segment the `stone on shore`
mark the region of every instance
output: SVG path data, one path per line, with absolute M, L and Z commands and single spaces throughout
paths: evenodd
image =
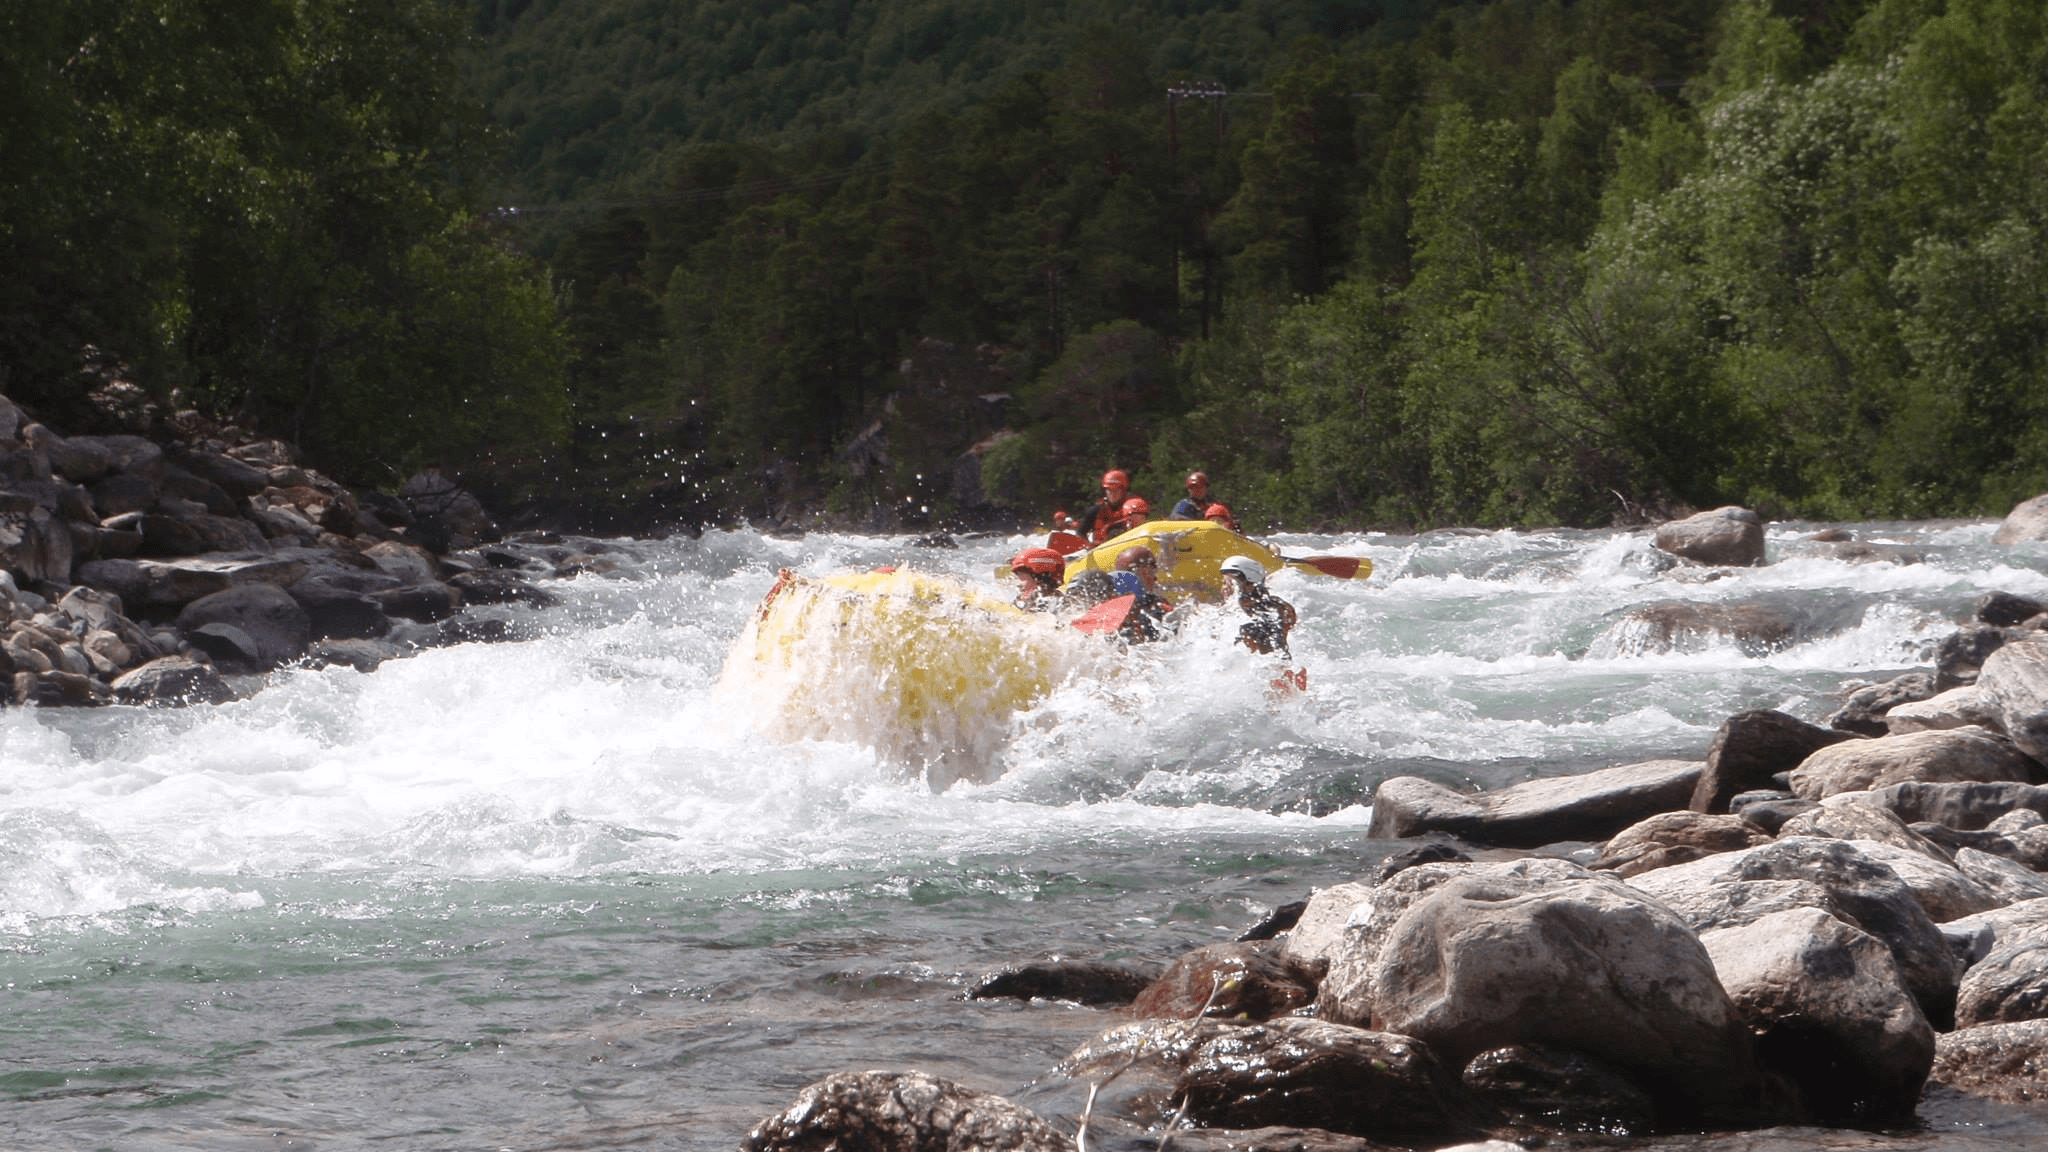
M 2048 877 L 2027 866 L 2010 859 L 1968 847 L 1962 847 L 1956 851 L 1955 864 L 1959 871 L 1986 890 L 1995 902 L 1994 907 L 2009 905 L 2048 896 Z
M 1747 821 L 1735 815 L 1714 815 L 1687 810 L 1661 813 L 1624 829 L 1609 840 L 1589 869 L 1600 871 L 1610 870 L 1625 878 L 1658 868 L 1686 862 L 1721 852 L 1733 851 L 1769 842 L 1773 836 Z
M 1536 779 L 1494 792 L 1468 796 L 1419 777 L 1396 777 L 1382 782 L 1375 792 L 1369 837 L 1391 839 L 1442 831 L 1473 842 L 1514 847 L 1532 847 L 1569 840 L 1601 840 L 1651 815 L 1684 805 L 1695 789 L 1702 767 L 1698 762 L 1667 760 L 1604 769 L 1578 775 Z
M 1890 733 L 1887 717 L 1892 709 L 1908 703 L 1927 700 L 1937 694 L 1934 674 L 1927 672 L 1908 672 L 1883 683 L 1863 686 L 1848 695 L 1842 706 L 1825 720 L 1828 728 L 1864 736 L 1882 736 Z
M 2002 719 L 1993 700 L 1976 685 L 1965 685 L 1948 690 L 1926 700 L 1902 703 L 1886 712 L 1883 719 L 1888 735 L 1901 735 L 1917 732 L 1959 729 L 1973 726 L 1992 731 L 2002 731 Z
M 1073 1141 L 1036 1114 L 1006 1099 L 921 1072 L 841 1072 L 804 1088 L 786 1110 L 758 1124 L 741 1142 L 742 1152 L 822 1152 L 832 1149 L 863 1152 L 1072 1152 Z
M 1709 747 L 1706 766 L 1692 794 L 1689 806 L 1695 812 L 1726 813 L 1731 799 L 1741 792 L 1775 787 L 1775 775 L 1792 770 L 1817 750 L 1852 738 L 1848 732 L 1816 726 L 1776 710 L 1754 710 L 1735 714 L 1723 722 Z
M 1798 1085 L 1810 1114 L 1827 1123 L 1863 1123 L 1911 1116 L 1935 1055 L 1935 1033 L 1911 996 L 1890 950 L 1874 937 L 1815 907 L 1773 913 L 1746 925 L 1703 933 L 1700 939 L 1713 961 L 1718 978 L 1758 1040 L 1759 1060 Z
M 2011 812 L 2026 810 L 2048 816 L 2048 787 L 2015 783 L 1936 783 L 1906 782 L 1871 791 L 1871 801 L 1884 805 L 1909 824 L 1932 822 L 1963 831 L 1981 830 Z
M 2048 611 L 2048 603 L 2002 591 L 1991 591 L 1980 596 L 1973 607 L 1972 617 L 1978 622 L 1998 627 L 2008 627 L 2021 624 L 2034 617 Z
M 1449 1136 L 1460 1126 L 1449 1078 L 1427 1045 L 1409 1037 L 1304 1018 L 1284 1018 L 1223 1033 L 1192 1053 L 1176 1085 L 1191 1120 L 1206 1127 L 1306 1126 L 1377 1139 L 1424 1140 Z
M 241 553 L 228 553 L 173 559 L 113 559 L 90 561 L 78 567 L 79 582 L 119 595 L 129 608 L 177 609 L 202 597 L 233 588 L 257 583 L 285 586 L 297 581 L 306 571 L 305 560 L 289 557 Z
M 1957 1028 L 1965 1029 L 1987 1024 L 2012 1023 L 2048 1018 L 2048 923 L 2032 919 L 1997 935 L 1996 942 L 1984 957 L 1968 968 L 1960 982 L 1956 1018 Z
M 1047 961 L 1020 965 L 986 976 L 966 993 L 970 999 L 1058 1000 L 1093 1006 L 1126 1006 L 1157 979 L 1157 974 L 1120 964 L 1080 961 Z
M 1847 792 L 1836 794 L 1784 822 L 1777 832 L 1778 837 L 1817 836 L 1884 844 L 1918 853 L 1945 864 L 1954 862 L 1949 851 L 1911 828 L 1889 809 L 1871 799 L 1869 792 Z
M 1515 870 L 1525 875 L 1576 872 L 1577 866 L 1559 860 L 1520 860 L 1511 864 L 1427 863 L 1404 869 L 1369 889 L 1366 901 L 1352 908 L 1336 940 L 1321 947 L 1327 964 L 1317 999 L 1317 1017 L 1339 1023 L 1366 1026 L 1374 1019 L 1372 986 L 1381 952 L 1390 931 L 1408 908 L 1451 879 L 1472 871 Z
M 213 668 L 182 656 L 172 655 L 153 660 L 115 678 L 110 685 L 116 699 L 121 703 L 148 706 L 181 706 L 196 703 L 222 703 L 235 698 L 232 691 Z
M 2041 762 L 2048 763 L 2048 634 L 2033 633 L 1997 649 L 1985 662 L 1976 683 L 1996 705 L 2001 721 L 2000 726 L 2023 752 Z
M 1676 1123 L 1752 1116 L 1761 1084 L 1750 1040 L 1695 933 L 1674 912 L 1617 878 L 1551 862 L 1545 868 L 1474 870 L 1450 878 L 1414 902 L 1389 930 L 1374 967 L 1370 993 L 1373 1028 L 1419 1039 L 1454 1068 L 1483 1051 L 1513 1043 L 1540 1043 L 1580 1051 L 1627 1069 L 1657 1101 L 1659 1116 Z
M 1131 1001 L 1131 1011 L 1135 1016 L 1185 1019 L 1201 1015 L 1258 1022 L 1290 1013 L 1316 999 L 1319 973 L 1292 958 L 1280 945 L 1230 942 L 1209 945 L 1184 953 Z
M 307 612 L 284 589 L 269 583 L 252 583 L 231 588 L 201 598 L 186 605 L 177 618 L 177 627 L 190 635 L 207 625 L 227 625 L 240 630 L 254 641 L 256 664 L 266 670 L 296 659 L 304 654 L 312 637 Z
M 1468 1092 L 1515 1124 L 1564 1134 L 1647 1135 L 1656 1129 L 1655 1101 L 1621 1069 L 1581 1052 L 1548 1046 L 1515 1044 L 1483 1052 L 1467 1063 L 1460 1078 Z
M 1911 780 L 1924 783 L 1995 782 L 2031 783 L 2040 767 L 2010 742 L 1981 728 L 1958 728 L 1850 741 L 1819 749 L 1810 754 L 1790 775 L 1791 790 L 1802 798 L 1820 800 L 1842 793 L 1871 791 Z
M 2048 1100 L 2048 1019 L 2019 1022 L 1988 1024 L 1947 1033 L 1938 1037 L 1936 1055 L 1929 1081 L 1975 1097 L 2015 1104 L 2030 1104 Z
M 1660 525 L 1652 540 L 1658 549 L 1697 563 L 1716 566 L 1754 566 L 1762 563 L 1765 556 L 1765 532 L 1762 518 L 1752 510 L 1733 506 L 1726 506 Z
M 1992 538 L 1993 544 L 2011 544 L 2048 539 L 2048 493 L 2019 502 L 2006 516 Z

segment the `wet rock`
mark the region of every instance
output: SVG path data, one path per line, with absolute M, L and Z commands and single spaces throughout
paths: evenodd
M 15 704 L 48 707 L 86 707 L 110 703 L 113 697 L 107 686 L 89 675 L 78 671 L 54 670 L 37 672 L 17 670 L 14 675 L 13 694 Z
M 2011 1023 L 2048 1018 L 2048 923 L 2035 920 L 2020 923 L 1999 934 L 1988 953 L 1964 972 L 1959 989 L 1956 1022 L 1960 1030 L 1986 1024 Z
M 79 566 L 79 582 L 116 594 L 132 609 L 178 608 L 202 597 L 232 588 L 259 583 L 288 586 L 304 574 L 307 564 L 299 558 L 233 553 L 168 560 L 111 559 L 92 561 Z
M 2048 495 L 2040 495 L 2021 502 L 2010 511 L 1992 538 L 1994 544 L 2011 544 L 2048 539 Z
M 1936 1055 L 1929 1081 L 1973 1096 L 2017 1104 L 2028 1104 L 2048 1100 L 2048 1020 L 2031 1020 L 2026 1022 L 1991 1024 L 1959 1030 L 1938 1037 Z
M 1409 1140 L 1443 1138 L 1460 1127 L 1444 1072 L 1428 1046 L 1411 1038 L 1310 1019 L 1288 1018 L 1230 1031 L 1210 1041 L 1191 1055 L 1176 1086 L 1196 1124 L 1213 1127 L 1257 1127 L 1282 1124 L 1300 1125 L 1373 1138 Z
M 1204 1014 L 1222 1019 L 1264 1020 L 1291 1012 L 1315 1000 L 1319 973 L 1298 962 L 1278 946 L 1254 942 L 1212 944 L 1179 956 L 1158 979 L 1142 990 L 1131 1003 L 1131 1012 L 1142 1017 L 1186 1018 Z
M 1621 1069 L 1580 1052 L 1540 1045 L 1510 1045 L 1480 1053 L 1466 1065 L 1461 1078 L 1466 1089 L 1514 1123 L 1569 1134 L 1644 1135 L 1656 1130 L 1655 1101 Z
M 1866 686 L 1850 694 L 1841 707 L 1825 721 L 1829 728 L 1864 736 L 1882 736 L 1890 733 L 1885 718 L 1890 710 L 1902 704 L 1929 699 L 1937 694 L 1933 673 L 1910 672 L 1881 684 Z
M 213 622 L 186 631 L 183 637 L 191 649 L 203 653 L 223 672 L 242 674 L 258 673 L 266 669 L 259 644 L 248 632 L 232 624 Z
M 973 986 L 967 993 L 969 999 L 992 999 L 999 998 L 1060 1000 L 1094 1006 L 1113 1006 L 1129 1004 L 1155 979 L 1157 974 L 1118 964 L 1072 961 L 1049 961 L 1023 965 L 990 975 Z
M 386 574 L 393 577 L 401 584 L 420 584 L 437 582 L 439 577 L 433 557 L 422 548 L 395 541 L 384 541 L 365 549 L 362 554 Z
M 1408 908 L 1448 880 L 1468 872 L 1518 867 L 1531 872 L 1577 869 L 1565 861 L 1519 861 L 1514 865 L 1435 863 L 1413 866 L 1368 889 L 1365 901 L 1351 909 L 1335 939 L 1322 944 L 1320 957 L 1327 965 L 1317 996 L 1317 1016 L 1333 1022 L 1365 1026 L 1373 1021 L 1372 981 L 1388 934 Z M 1312 897 L 1310 912 L 1316 912 L 1317 899 Z
M 1762 564 L 1765 554 L 1765 533 L 1762 519 L 1753 511 L 1739 507 L 1727 506 L 1659 525 L 1652 542 L 1661 550 L 1701 564 L 1720 566 L 1750 566 Z
M 390 618 L 376 599 L 327 577 L 308 576 L 292 584 L 287 591 L 306 613 L 311 637 L 315 639 L 369 639 L 384 635 L 390 628 Z
M 1992 591 L 1984 594 L 1975 602 L 1972 615 L 1977 622 L 1996 627 L 2008 627 L 2020 624 L 2048 610 L 2048 604 L 2004 591 Z
M 121 703 L 151 706 L 168 706 L 198 703 L 221 703 L 233 699 L 233 693 L 213 668 L 180 655 L 168 655 L 148 662 L 114 679 L 110 686 L 116 699 Z
M 1761 656 L 1784 649 L 1798 638 L 1806 619 L 1796 610 L 1783 604 L 1724 604 L 1669 600 L 1628 609 L 1590 648 L 1596 658 L 1703 652 L 1730 643 L 1746 655 Z
M 1760 1061 L 1797 1084 L 1812 1115 L 1830 1124 L 1863 1123 L 1911 1116 L 1935 1054 L 1935 1033 L 1907 990 L 1891 951 L 1879 940 L 1817 908 L 1804 908 L 1775 913 L 1746 925 L 1701 934 L 1720 981 L 1743 1019 L 1757 1035 Z
M 1802 798 L 1820 800 L 1840 793 L 1868 791 L 1910 781 L 1929 783 L 1978 782 L 2029 782 L 2039 767 L 2009 741 L 1980 728 L 1920 732 L 1839 743 L 1813 752 L 1790 775 L 1791 790 Z
M 443 620 L 453 615 L 461 606 L 460 594 L 448 585 L 435 582 L 400 587 L 374 593 L 372 597 L 386 616 L 420 622 L 431 622 Z
M 0 567 L 18 573 L 30 582 L 68 583 L 74 556 L 72 537 L 65 521 L 48 509 L 35 504 L 0 500 Z
M 1688 811 L 1660 813 L 1617 833 L 1603 848 L 1598 858 L 1589 867 L 1595 871 L 1613 871 L 1624 878 L 1662 867 L 1769 842 L 1770 834 L 1735 815 L 1717 815 Z
M 1779 711 L 1755 710 L 1735 714 L 1722 723 L 1709 748 L 1705 768 L 1691 796 L 1689 807 L 1695 812 L 1720 813 L 1728 811 L 1729 800 L 1738 793 L 1772 786 L 1775 775 L 1793 769 L 1817 750 L 1852 738 L 1848 733 L 1812 725 Z
M 1987 626 L 1965 627 L 1943 638 L 1937 645 L 1935 657 L 1935 686 L 1938 691 L 1946 691 L 1961 686 L 1973 685 L 1977 680 L 1984 661 L 2007 642 L 2008 634 L 2004 629 Z
M 1994 651 L 1985 662 L 1977 682 L 1995 704 L 2001 717 L 2001 727 L 2021 750 L 2038 761 L 2048 762 L 2048 635 L 2031 633 Z
M 1383 859 L 1375 873 L 1376 882 L 1384 883 L 1387 879 L 1404 869 L 1425 863 L 1442 862 L 1469 863 L 1472 858 L 1451 844 L 1439 841 L 1417 845 L 1392 853 Z
M 308 666 L 316 668 L 346 666 L 360 672 L 374 671 L 381 663 L 401 657 L 405 653 L 398 645 L 379 639 L 324 639 L 315 641 L 309 646 L 305 661 Z
M 206 624 L 229 625 L 247 634 L 255 644 L 258 667 L 269 669 L 303 656 L 312 637 L 307 613 L 285 590 L 272 584 L 259 583 L 243 585 L 202 597 L 186 605 L 177 618 L 177 627 L 188 636 L 200 632 Z
M 1258 923 L 1249 928 L 1236 938 L 1240 942 L 1273 940 L 1290 931 L 1296 926 L 1307 906 L 1307 901 L 1298 901 L 1278 906 Z
M 1382 782 L 1375 794 L 1370 837 L 1390 839 L 1441 831 L 1472 842 L 1531 848 L 1563 840 L 1600 840 L 1650 815 L 1684 805 L 1695 789 L 1702 765 L 1689 761 L 1654 761 L 1569 776 L 1532 780 L 1498 791 L 1469 797 L 1419 777 L 1397 777 Z
M 1180 1020 L 1144 1020 L 1111 1028 L 1069 1054 L 1053 1069 L 1057 1075 L 1073 1078 L 1104 1078 L 1141 1066 L 1178 1074 L 1195 1052 L 1217 1037 L 1239 1030 L 1242 1026 L 1205 1017 Z
M 1901 735 L 1916 732 L 1978 727 L 1991 731 L 2000 731 L 2001 718 L 1994 701 L 1974 685 L 1953 688 L 1927 700 L 1903 703 L 1889 710 L 1883 719 L 1889 735 Z
M 1372 885 L 1353 882 L 1323 888 L 1312 893 L 1296 923 L 1280 943 L 1283 951 L 1298 964 L 1326 970 L 1332 956 L 1343 948 L 1345 932 L 1354 912 L 1372 898 Z
M 499 570 L 481 570 L 454 575 L 447 582 L 459 591 L 463 603 L 478 604 L 522 603 L 535 607 L 549 607 L 558 604 L 558 598 L 510 572 Z
M 497 539 L 501 535 L 480 502 L 472 495 L 438 472 L 416 474 L 405 483 L 398 496 L 407 508 L 424 544 L 435 551 L 443 552 L 475 547 L 481 543 Z
M 1738 794 L 1730 800 L 1730 812 L 1752 825 L 1773 836 L 1777 834 L 1785 822 L 1817 806 L 1817 802 L 1797 798 L 1787 791 L 1752 791 Z
M 1756 920 L 1755 913 L 1782 910 L 1791 901 L 1811 902 L 1886 943 L 1922 1011 L 1938 1030 L 1952 1021 L 1959 969 L 1948 945 L 1914 889 L 1879 854 L 1885 846 L 1830 839 L 1797 837 L 1653 871 L 1626 881 L 1663 902 L 1700 931 Z M 1749 889 L 1738 900 L 1736 884 L 1760 881 L 1807 881 L 1825 892 L 1817 899 L 1812 888 Z
M 1004 1099 L 923 1072 L 841 1072 L 804 1088 L 787 1110 L 758 1124 L 741 1142 L 742 1152 L 827 1152 L 833 1148 L 866 1152 L 1071 1152 L 1073 1142 L 1034 1113 Z
M 1630 1070 L 1652 1094 L 1666 1122 L 1749 1117 L 1761 1085 L 1750 1042 L 1696 935 L 1675 913 L 1618 878 L 1577 868 L 1520 868 L 1526 861 L 1497 871 L 1472 871 L 1450 878 L 1410 906 L 1386 935 L 1371 981 L 1372 1026 L 1420 1040 L 1446 1061 L 1459 1066 L 1483 1051 L 1512 1043 L 1541 1043 L 1584 1052 Z

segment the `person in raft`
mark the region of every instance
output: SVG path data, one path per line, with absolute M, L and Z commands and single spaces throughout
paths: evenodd
M 1119 552 L 1115 561 L 1116 595 L 1132 595 L 1136 598 L 1117 633 L 1132 644 L 1161 640 L 1178 625 L 1171 617 L 1174 606 L 1157 592 L 1157 557 L 1144 545 L 1132 545 Z
M 1122 519 L 1119 526 L 1114 529 L 1116 535 L 1149 522 L 1149 504 L 1144 498 L 1134 496 L 1125 500 L 1122 506 Z
M 1018 579 L 1019 591 L 1014 601 L 1017 607 L 1030 611 L 1047 611 L 1062 604 L 1061 585 L 1065 570 L 1065 562 L 1058 552 L 1050 548 L 1038 547 L 1023 550 L 1012 559 L 1011 568 Z
M 1228 507 L 1220 503 L 1209 504 L 1203 515 L 1203 519 L 1216 523 L 1235 532 L 1240 530 L 1237 522 Z
M 1123 506 L 1130 497 L 1128 474 L 1120 469 L 1111 469 L 1102 476 L 1103 499 L 1082 512 L 1079 519 L 1092 545 L 1103 543 L 1122 530 L 1120 526 L 1124 517 Z
M 1197 470 L 1188 474 L 1186 481 L 1187 496 L 1174 505 L 1168 517 L 1173 520 L 1204 520 L 1206 511 L 1212 505 L 1220 502 L 1210 493 L 1209 480 L 1205 472 Z
M 1297 621 L 1297 613 L 1289 603 L 1275 596 L 1265 587 L 1266 571 L 1257 561 L 1245 556 L 1232 556 L 1219 567 L 1229 586 L 1227 591 L 1236 595 L 1238 605 L 1250 619 L 1239 629 L 1239 640 L 1254 652 L 1262 654 L 1277 654 L 1290 659 L 1288 636 Z

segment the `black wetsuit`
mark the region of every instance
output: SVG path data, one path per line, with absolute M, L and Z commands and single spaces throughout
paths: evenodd
M 1295 610 L 1289 603 L 1273 595 L 1263 587 L 1248 586 L 1237 602 L 1251 619 L 1239 628 L 1239 640 L 1255 652 L 1264 654 L 1277 652 L 1284 657 L 1291 657 L 1287 642 L 1288 635 L 1297 618 Z
M 1206 518 L 1206 511 L 1210 505 L 1224 502 L 1217 498 L 1213 494 L 1199 501 L 1191 496 L 1183 498 L 1172 509 L 1169 518 L 1175 520 L 1201 520 Z

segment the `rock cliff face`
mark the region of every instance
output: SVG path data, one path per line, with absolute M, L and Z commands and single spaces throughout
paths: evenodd
M 0 396 L 0 703 L 58 705 L 219 701 L 233 694 L 223 675 L 260 673 L 293 662 L 342 663 L 361 668 L 468 630 L 424 629 L 470 603 L 547 603 L 551 598 L 520 574 L 539 555 L 515 543 L 477 552 L 500 536 L 480 502 L 449 479 L 432 472 L 413 477 L 397 496 L 358 494 L 299 462 L 291 446 L 273 439 L 192 437 L 167 443 L 132 434 L 63 436 Z

